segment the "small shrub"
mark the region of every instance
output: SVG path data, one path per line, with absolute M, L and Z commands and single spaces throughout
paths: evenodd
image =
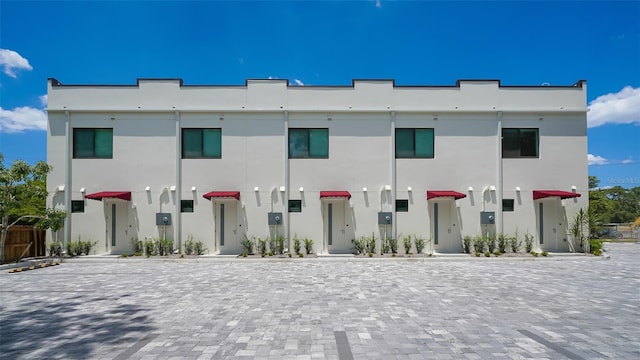
M 173 240 L 164 238 L 165 239 L 160 239 L 156 240 L 156 246 L 158 254 L 158 255 L 162 256 L 166 256 L 170 255 L 173 251 Z
M 288 253 L 288 257 L 291 258 L 292 256 L 292 254 L 290 253 Z
M 464 236 L 463 241 L 463 249 L 464 253 L 470 253 L 471 250 L 470 249 L 472 241 L 472 237 L 470 236 Z
M 241 256 L 246 258 L 247 257 L 247 253 L 245 250 L 241 255 Z
M 263 257 L 266 255 L 267 251 L 267 243 L 266 239 L 257 238 L 257 248 L 259 254 Z
M 473 243 L 474 251 L 476 252 L 480 252 L 480 253 L 484 252 L 485 243 L 485 239 L 481 236 L 477 236 L 473 238 Z
M 508 241 L 506 236 L 502 233 L 499 233 L 497 237 L 497 245 L 498 249 L 501 253 L 505 253 L 507 250 Z
M 499 256 L 503 254 L 500 250 L 496 249 L 493 253 L 495 256 Z
M 395 255 L 397 253 L 398 249 L 398 243 L 397 239 L 389 239 L 387 242 L 387 244 L 391 253 Z
M 156 255 L 156 242 L 152 239 L 146 238 L 145 236 L 145 239 L 143 243 L 145 255 L 148 257 L 153 256 L 151 255 Z
M 381 238 L 381 247 L 380 254 L 383 255 L 383 254 L 391 252 L 390 240 L 389 239 Z
M 533 251 L 531 251 L 530 254 L 535 257 L 538 257 L 539 254 L 537 252 Z
M 491 252 L 488 251 L 484 253 L 485 257 L 490 257 L 491 256 Z
M 594 255 L 599 256 L 602 254 L 603 242 L 602 240 L 595 239 L 591 239 L 590 241 L 589 239 L 590 248 L 590 252 Z
M 275 253 L 278 254 L 284 254 L 284 246 L 285 240 L 284 236 L 278 236 L 276 239 L 276 246 Z
M 519 250 L 522 244 L 520 240 L 518 239 L 517 232 L 516 235 L 512 237 L 508 238 L 508 240 L 509 246 L 512 252 L 517 253 Z
M 132 239 L 131 242 L 131 246 L 132 250 L 135 256 L 140 256 L 135 254 L 142 254 L 144 250 L 143 241 L 141 240 L 136 239 Z
M 205 248 L 204 244 L 202 241 L 198 241 L 196 242 L 195 243 L 195 254 L 198 255 L 204 255 L 204 252 L 208 249 L 206 248 Z
M 532 251 L 533 247 L 533 242 L 534 238 L 533 235 L 532 235 L 527 232 L 526 232 L 524 236 L 525 238 L 525 249 L 527 253 L 530 253 Z
M 376 234 L 372 233 L 372 236 L 366 239 L 366 251 L 369 253 L 375 253 L 376 245 L 376 240 L 375 235 Z
M 186 254 L 187 255 L 191 255 L 195 253 L 195 242 L 193 238 L 193 235 L 189 234 L 187 240 L 185 243 L 184 250 Z
M 394 253 L 393 252 L 392 257 L 396 257 L 396 253 Z
M 373 253 L 369 252 L 368 255 L 369 257 L 373 257 Z
M 488 252 L 493 253 L 496 248 L 496 237 L 494 236 L 489 236 L 488 238 L 487 236 L 486 243 Z
M 546 251 L 542 251 L 541 255 L 544 257 L 547 257 L 548 256 L 548 252 Z
M 121 254 L 122 259 L 123 258 L 127 258 L 128 256 L 128 254 L 124 253 L 125 254 Z
M 62 242 L 58 241 L 54 241 L 49 244 L 48 252 L 49 250 L 49 256 L 54 256 L 59 257 L 62 255 L 63 247 Z
M 305 251 L 307 255 L 311 254 L 313 251 L 313 246 L 314 242 L 312 239 L 306 238 L 304 240 L 304 245 Z
M 367 242 L 366 238 L 364 236 L 362 237 L 354 240 L 354 254 L 357 255 L 363 254 L 365 251 L 366 246 Z
M 254 254 L 254 240 L 256 240 L 252 237 L 251 239 L 246 235 L 245 234 L 244 239 L 241 243 L 242 246 L 244 250 L 244 253 L 249 254 Z M 243 256 L 246 257 L 246 255 Z
M 416 249 L 417 254 L 422 254 L 422 253 L 424 249 L 426 240 L 425 239 L 421 237 L 417 237 L 417 235 L 414 235 L 414 242 Z
M 405 252 L 407 255 L 411 253 L 411 247 L 412 245 L 411 240 L 411 236 L 409 235 L 410 236 L 403 237 L 403 244 Z
M 273 253 L 276 252 L 276 248 L 277 244 L 276 239 L 277 238 L 269 237 L 268 242 L 269 247 L 269 251 Z
M 300 254 L 301 249 L 301 245 L 300 240 L 297 236 L 298 235 L 295 235 L 293 240 L 294 242 L 294 250 L 296 254 Z
M 298 256 L 301 258 L 305 257 L 304 256 L 304 254 L 300 252 L 299 254 L 298 252 Z
M 481 256 L 481 252 L 476 251 L 474 254 L 476 257 L 480 257 Z

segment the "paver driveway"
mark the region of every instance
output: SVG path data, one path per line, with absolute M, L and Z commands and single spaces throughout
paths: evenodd
M 293 261 L 210 260 L 206 261 L 153 261 L 124 259 L 107 262 L 76 262 L 16 274 L 0 273 L 0 358 L 34 358 L 151 359 L 155 358 L 358 359 L 564 359 L 640 359 L 640 243 L 606 245 L 610 259 L 580 256 L 529 260 L 510 258 L 484 258 L 364 261 L 301 259 Z

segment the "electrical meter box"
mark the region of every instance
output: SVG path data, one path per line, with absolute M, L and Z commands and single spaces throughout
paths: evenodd
M 381 225 L 388 225 L 392 224 L 392 213 L 390 212 L 378 212 L 378 224 Z
M 156 213 L 156 225 L 171 225 L 171 213 Z
M 281 225 L 283 220 L 282 221 L 283 218 L 282 213 L 278 212 L 269 212 L 268 215 L 268 225 Z
M 481 217 L 481 225 L 495 224 L 495 212 L 489 212 L 485 211 L 480 213 Z

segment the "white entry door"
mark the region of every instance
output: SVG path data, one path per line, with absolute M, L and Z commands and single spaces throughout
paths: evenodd
M 349 226 L 345 218 L 345 208 L 347 201 L 343 200 L 325 200 L 323 205 L 324 209 L 324 241 L 325 247 L 329 253 L 352 253 L 351 242 L 347 238 L 347 227 Z
M 129 251 L 130 247 L 130 243 L 128 234 L 129 230 L 128 212 L 129 202 L 117 200 L 105 200 L 105 211 L 106 227 L 105 250 L 106 253 L 119 254 Z M 81 239 L 86 241 L 91 239 Z M 98 243 L 96 246 L 100 246 Z
M 241 244 L 242 237 L 238 230 L 237 200 L 222 201 L 215 201 L 215 235 L 217 247 L 219 249 L 219 253 L 225 255 L 235 255 L 243 253 L 243 248 Z
M 461 232 L 460 232 L 457 213 L 453 212 L 456 210 L 454 199 L 443 199 L 441 200 L 433 201 L 432 222 L 432 241 L 434 248 L 437 252 L 462 252 Z
M 568 250 L 566 231 L 567 226 L 562 215 L 562 205 L 559 198 L 547 198 L 549 199 L 540 200 L 537 205 L 539 243 L 541 249 L 554 252 L 567 252 Z

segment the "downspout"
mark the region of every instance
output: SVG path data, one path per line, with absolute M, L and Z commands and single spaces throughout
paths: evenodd
M 502 147 L 502 111 L 498 111 L 497 114 L 497 182 L 497 215 L 496 213 L 497 228 L 500 233 L 504 234 L 502 201 L 503 197 L 503 170 Z
M 285 215 L 284 213 L 283 219 L 285 223 L 283 229 L 284 227 L 284 236 L 287 241 L 287 247 L 290 254 L 291 254 L 291 240 L 289 236 L 290 230 L 290 218 L 288 209 L 289 189 L 290 183 L 289 179 L 290 175 L 289 170 L 288 142 L 288 125 L 289 115 L 288 110 L 283 111 L 284 123 L 284 181 L 285 193 L 283 202 Z
M 63 249 L 66 249 L 67 242 L 71 237 L 71 188 L 72 156 L 71 152 L 72 144 L 72 134 L 70 120 L 70 112 L 65 109 L 65 136 L 66 140 L 65 149 L 65 189 L 64 194 L 65 212 L 68 214 L 65 218 L 64 230 Z
M 176 110 L 175 112 L 176 132 L 176 171 L 176 180 L 175 178 L 176 186 L 175 199 L 176 203 L 175 210 L 176 211 L 174 233 L 174 238 L 177 242 L 177 247 L 179 252 L 183 251 L 182 250 L 181 233 L 181 222 L 182 218 L 181 205 L 181 196 L 182 192 L 181 179 L 181 136 L 180 115 L 180 111 Z
M 396 170 L 395 147 L 395 127 L 396 115 L 395 111 L 391 111 L 390 115 L 391 129 L 391 189 L 392 189 L 391 194 L 392 230 L 392 239 L 398 240 L 396 232 L 397 231 L 396 220 L 397 220 L 395 203 L 396 193 Z

